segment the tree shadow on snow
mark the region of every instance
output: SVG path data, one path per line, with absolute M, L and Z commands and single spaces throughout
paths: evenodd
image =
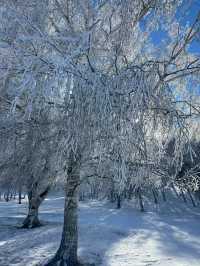
M 192 258 L 198 260 L 200 256 L 199 242 L 196 240 L 200 235 L 199 218 L 197 213 L 196 218 L 193 211 L 186 210 L 186 214 L 179 211 L 172 210 L 161 213 L 157 212 L 148 212 L 142 213 L 127 205 L 118 210 L 111 204 L 94 201 L 92 202 L 84 202 L 80 204 L 79 215 L 79 255 L 84 261 L 98 265 L 106 265 L 106 261 L 111 251 L 115 248 L 115 255 L 128 256 L 134 259 L 137 255 L 136 247 L 145 254 L 146 250 L 142 250 L 146 242 L 150 239 L 154 239 L 158 245 L 159 252 L 168 257 L 172 256 L 188 259 Z M 41 208 L 41 213 L 40 217 L 47 222 L 45 226 L 29 230 L 25 229 L 20 230 L 16 229 L 16 224 L 21 223 L 23 219 L 21 216 L 5 217 L 0 217 L 0 265 L 9 266 L 16 264 L 19 266 L 29 265 L 30 261 L 34 261 L 37 265 L 41 265 L 54 255 L 60 243 L 62 227 L 62 220 L 63 206 L 55 206 L 51 209 L 51 203 L 47 201 L 47 204 Z M 117 248 L 124 241 L 131 241 L 131 247 L 127 250 L 128 254 Z

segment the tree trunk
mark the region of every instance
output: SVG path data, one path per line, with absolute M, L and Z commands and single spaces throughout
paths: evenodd
M 4 198 L 7 203 L 9 200 L 10 189 L 9 191 L 9 188 L 5 194 L 4 192 Z
M 22 187 L 20 183 L 18 193 L 18 203 L 21 204 L 22 202 Z
M 181 195 L 183 199 L 184 202 L 187 203 L 187 200 L 184 193 L 182 189 L 180 189 L 181 193 Z
M 179 197 L 179 195 L 173 183 L 172 185 L 171 185 L 173 190 L 175 193 L 178 199 Z
M 70 167 L 68 167 L 68 175 L 66 187 L 65 198 L 64 221 L 62 236 L 60 246 L 55 256 L 51 261 L 46 264 L 46 266 L 77 266 L 81 264 L 78 261 L 77 253 L 78 245 L 78 231 L 77 227 L 78 219 L 78 191 L 80 179 L 80 174 L 76 162 L 72 161 L 70 164 Z
M 120 209 L 121 207 L 121 195 L 118 194 L 117 197 L 117 209 Z
M 128 199 L 131 200 L 133 196 L 134 186 L 132 185 L 131 184 L 128 190 Z
M 138 192 L 139 203 L 140 207 L 140 211 L 143 212 L 144 212 L 144 206 L 142 196 L 141 190 L 139 187 L 137 192 Z
M 13 198 L 15 201 L 16 197 L 17 194 L 15 190 L 13 192 Z
M 154 203 L 157 205 L 158 204 L 158 200 L 156 191 L 153 189 L 152 190 L 152 191 L 154 199 Z
M 190 198 L 194 208 L 195 206 L 196 208 L 196 204 L 191 193 L 189 187 L 187 190 Z
M 198 198 L 196 199 L 200 201 L 200 188 L 195 192 L 195 197 Z
M 162 192 L 163 201 L 166 202 L 167 200 L 165 192 L 165 189 L 163 187 Z
M 114 186 L 114 183 L 112 179 L 111 187 L 110 196 L 109 194 L 110 198 L 110 202 L 113 203 L 115 202 L 116 198 Z
M 38 217 L 38 212 L 40 204 L 40 201 L 35 198 L 29 198 L 29 203 L 28 214 L 24 221 L 22 225 L 22 228 L 34 228 L 40 226 L 41 224 Z
M 28 214 L 23 223 L 21 227 L 22 228 L 33 228 L 41 226 L 41 224 L 38 217 L 38 211 L 41 204 L 44 200 L 48 193 L 50 189 L 50 186 L 48 186 L 43 192 L 38 195 L 36 192 L 32 191 L 28 193 L 28 201 L 29 203 Z

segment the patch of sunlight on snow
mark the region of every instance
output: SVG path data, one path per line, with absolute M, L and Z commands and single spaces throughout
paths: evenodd
M 0 246 L 2 246 L 6 244 L 8 242 L 4 241 L 0 241 Z
M 55 198 L 46 198 L 45 201 L 53 201 L 62 199 L 63 201 L 64 197 L 57 197 Z

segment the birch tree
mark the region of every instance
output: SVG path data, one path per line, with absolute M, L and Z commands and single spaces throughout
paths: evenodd
M 59 155 L 59 165 L 65 165 L 66 179 L 64 222 L 61 244 L 54 258 L 46 265 L 63 265 L 74 266 L 79 264 L 77 255 L 78 239 L 77 223 L 78 189 L 80 182 L 80 170 L 90 157 L 96 157 L 101 164 L 102 158 L 109 157 L 114 178 L 118 182 L 119 194 L 125 185 L 129 174 L 127 160 L 138 165 L 138 161 L 145 165 L 150 161 L 161 160 L 163 154 L 159 150 L 150 154 L 147 147 L 148 139 L 147 121 L 156 126 L 162 122 L 166 124 L 166 128 L 173 128 L 177 137 L 175 157 L 175 162 L 178 166 L 182 160 L 180 152 L 187 137 L 187 130 L 184 124 L 187 108 L 183 111 L 175 99 L 173 91 L 174 82 L 182 77 L 190 77 L 199 72 L 199 61 L 185 53 L 186 47 L 199 34 L 199 16 L 187 30 L 179 30 L 163 52 L 158 55 L 153 53 L 154 50 L 149 40 L 151 32 L 160 25 L 164 27 L 174 24 L 176 9 L 181 2 L 169 0 L 165 1 L 119 1 L 84 1 L 56 0 L 47 2 L 50 5 L 40 5 L 40 1 L 35 1 L 37 9 L 36 13 L 42 16 L 45 11 L 48 27 L 44 27 L 39 24 L 37 19 L 30 15 L 30 7 L 25 5 L 22 13 L 19 8 L 21 3 L 11 2 L 13 6 L 5 6 L 17 20 L 21 33 L 15 37 L 14 48 L 6 39 L 6 46 L 3 51 L 8 54 L 12 50 L 13 57 L 9 57 L 10 66 L 5 62 L 1 74 L 6 75 L 8 69 L 17 75 L 17 85 L 24 89 L 18 97 L 13 97 L 11 102 L 14 110 L 23 103 L 23 93 L 28 98 L 24 108 L 28 123 L 33 120 L 37 123 L 40 112 L 36 114 L 31 110 L 41 109 L 41 104 L 45 106 L 51 106 L 59 118 L 56 124 L 56 135 L 60 137 L 54 139 Z M 41 101 L 32 101 L 35 92 Z M 138 179 L 144 175 L 143 171 L 138 171 Z M 147 24 L 147 28 L 141 29 L 141 23 Z M 170 130 L 164 140 L 167 142 Z

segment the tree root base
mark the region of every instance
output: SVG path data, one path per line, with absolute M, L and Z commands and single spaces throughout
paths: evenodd
M 44 266 L 95 266 L 95 264 L 93 263 L 86 263 L 78 261 L 77 263 L 67 264 L 65 261 L 61 260 L 58 259 L 58 261 L 54 256 L 54 258 L 50 260 L 50 261 L 43 265 Z
M 22 225 L 21 225 L 17 228 L 22 229 L 31 229 L 43 226 L 43 224 L 38 220 L 34 221 L 26 220 L 26 218 Z

